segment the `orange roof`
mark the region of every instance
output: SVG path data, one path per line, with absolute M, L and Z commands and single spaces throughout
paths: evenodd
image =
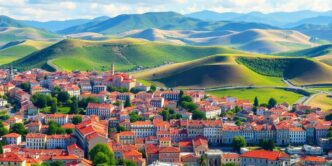
M 134 132 L 130 131 L 124 131 L 117 134 L 120 136 L 134 136 L 135 135 Z
M 12 153 L 8 152 L 10 153 L 5 153 L 0 155 L 0 161 L 3 162 L 23 162 L 24 160 L 24 158 L 23 158 L 18 155 L 14 153 Z
M 180 153 L 180 149 L 176 147 L 160 147 L 159 150 L 160 153 Z
M 241 157 L 250 158 L 257 158 L 270 160 L 274 160 L 274 161 L 279 159 L 280 158 L 286 158 L 284 157 L 288 158 L 290 156 L 286 154 L 287 153 L 276 151 L 259 150 L 254 150 L 247 152 L 241 155 Z
M 231 159 L 235 158 L 239 158 L 239 154 L 235 153 L 224 153 L 223 156 L 223 158 L 227 158 L 228 159 L 233 158 Z
M 302 160 L 309 162 L 324 163 L 326 162 L 326 159 L 322 157 L 312 156 L 307 156 Z
M 62 124 L 62 128 L 67 129 L 74 129 L 75 127 L 76 126 L 72 123 L 67 123 L 63 125 Z
M 7 134 L 1 137 L 10 138 L 17 138 L 22 135 L 15 133 L 10 133 L 8 134 Z
M 181 147 L 192 146 L 192 142 L 190 141 L 181 141 L 178 143 L 179 147 Z
M 47 135 L 39 133 L 28 133 L 26 136 L 26 138 L 46 138 Z

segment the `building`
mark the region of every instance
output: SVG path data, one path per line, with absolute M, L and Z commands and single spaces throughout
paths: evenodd
M 293 127 L 289 129 L 289 130 L 290 143 L 293 145 L 301 145 L 306 143 L 306 132 L 303 128 L 297 127 Z
M 127 145 L 130 144 L 135 144 L 135 133 L 131 131 L 125 131 L 121 132 L 115 135 L 117 136 L 115 136 L 116 142 Z
M 18 145 L 22 142 L 22 138 L 20 134 L 14 133 L 10 133 L 8 134 L 7 134 L 3 136 L 2 137 L 3 141 L 4 140 L 6 144 L 13 144 Z
M 164 107 L 164 98 L 160 97 L 155 97 L 157 98 L 152 98 L 150 102 L 150 103 L 153 107 L 157 107 L 160 108 Z
M 107 90 L 107 87 L 104 85 L 95 85 L 94 87 L 93 85 L 92 92 L 96 94 L 97 94 L 101 92 L 103 92 Z
M 86 115 L 96 115 L 101 119 L 109 119 L 111 116 L 112 112 L 114 109 L 113 105 L 109 104 L 97 103 L 89 103 L 87 107 Z
M 307 156 L 303 158 L 304 164 L 304 166 L 325 166 L 326 162 L 327 162 L 325 158 L 321 157 L 313 156 Z
M 202 136 L 198 136 L 192 140 L 193 149 L 196 155 L 199 156 L 203 155 L 209 150 L 208 143 L 207 139 Z
M 26 148 L 35 149 L 45 149 L 46 145 L 47 135 L 39 133 L 28 133 L 26 136 Z
M 27 164 L 26 159 L 22 157 L 17 154 L 11 152 L 7 152 L 9 153 L 0 154 L 0 165 L 3 166 L 26 166 Z
M 155 127 L 152 123 L 151 121 L 137 121 L 130 124 L 131 132 L 132 130 L 135 134 L 135 137 L 143 137 L 154 136 L 156 135 L 156 131 Z
M 180 163 L 180 149 L 176 147 L 160 147 L 159 150 L 159 161 L 169 163 Z
M 290 164 L 290 157 L 286 153 L 278 151 L 257 150 L 252 150 L 244 153 L 240 155 L 240 166 L 246 166 L 250 165 L 259 166 L 281 166 L 279 165 L 285 166 L 289 166 Z
M 48 122 L 53 121 L 59 124 L 59 125 L 63 125 L 67 123 L 68 123 L 68 115 L 66 114 L 47 114 L 45 118 L 45 123 L 50 123 Z
M 49 135 L 47 136 L 46 147 L 48 149 L 66 149 L 67 147 L 67 145 L 70 141 L 71 136 L 69 135 Z

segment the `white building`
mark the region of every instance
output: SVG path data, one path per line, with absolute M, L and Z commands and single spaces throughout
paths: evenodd
M 66 149 L 69 141 L 70 141 L 70 135 L 49 135 L 47 136 L 46 147 L 48 149 Z
M 60 125 L 64 125 L 64 124 L 68 123 L 68 115 L 66 114 L 47 114 L 45 118 L 45 123 L 48 123 L 50 121 L 54 121 Z
M 22 138 L 20 134 L 14 133 L 10 133 L 8 134 L 7 134 L 3 136 L 2 137 L 3 141 L 4 140 L 6 144 L 13 144 L 18 145 L 22 142 Z
M 92 103 L 89 103 L 87 107 L 86 115 L 96 115 L 101 119 L 109 119 L 111 116 L 112 112 L 114 109 L 113 105 L 109 104 Z
M 156 131 L 155 126 L 150 122 L 152 121 L 139 121 L 131 123 L 131 131 L 135 133 L 135 137 L 140 137 L 142 138 L 150 136 L 154 136 L 156 135 Z
M 46 145 L 47 135 L 39 133 L 28 133 L 26 136 L 26 148 L 35 149 L 45 149 Z
M 301 145 L 305 143 L 306 143 L 306 131 L 302 128 L 298 127 L 294 127 L 289 129 L 289 135 L 290 143 L 296 145 Z

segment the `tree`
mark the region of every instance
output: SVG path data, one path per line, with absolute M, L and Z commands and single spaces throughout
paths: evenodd
M 94 165 L 102 164 L 106 164 L 110 162 L 110 160 L 108 156 L 104 153 L 102 152 L 98 152 L 94 158 L 93 161 L 92 159 Z
M 27 131 L 22 123 L 15 123 L 11 128 L 10 132 L 17 133 L 23 136 L 25 136 L 27 133 Z
M 260 106 L 259 105 L 259 102 L 257 96 L 254 98 L 254 104 L 252 104 L 256 107 Z
M 117 125 L 117 132 L 127 131 L 126 130 L 126 128 L 125 127 L 121 125 Z
M 82 122 L 82 117 L 78 115 L 75 115 L 72 119 L 72 123 L 76 125 Z
M 246 140 L 241 136 L 235 136 L 233 139 L 232 145 L 235 150 L 240 151 L 241 148 L 246 146 Z
M 51 105 L 51 109 L 50 110 L 52 114 L 55 114 L 57 111 L 57 102 L 53 101 Z
M 74 129 L 70 128 L 66 128 L 68 129 L 65 129 L 66 134 L 72 134 L 74 131 Z
M 153 93 L 156 91 L 156 86 L 155 85 L 151 85 L 150 88 L 150 92 Z
M 124 102 L 124 107 L 130 107 L 131 106 L 131 102 L 129 97 L 126 97 L 125 104 Z
M 24 91 L 29 93 L 30 91 L 30 83 L 28 82 L 23 83 L 21 85 L 21 89 L 25 90 Z
M 274 98 L 270 98 L 268 102 L 268 108 L 273 108 L 277 103 L 277 102 Z
M 325 120 L 330 121 L 332 120 L 332 113 L 329 114 L 325 116 Z
M 208 166 L 208 159 L 206 154 L 204 154 L 200 157 L 199 162 L 200 166 Z
M 4 134 L 5 135 L 9 133 L 8 129 L 4 127 L 3 123 L 0 121 L 0 136 L 1 138 Z
M 78 105 L 80 108 L 84 108 L 85 109 L 87 107 L 88 103 L 99 103 L 99 102 L 98 98 L 92 97 L 89 97 L 81 99 L 78 103 Z
M 58 100 L 59 101 L 63 103 L 67 101 L 70 97 L 69 93 L 64 91 L 60 91 L 58 94 L 57 98 Z
M 65 164 L 61 161 L 55 161 L 51 163 L 50 162 L 50 166 L 65 166 Z
M 114 154 L 108 146 L 107 144 L 97 144 L 96 146 L 92 148 L 90 152 L 89 151 L 90 158 L 93 162 L 94 165 L 101 164 L 107 164 L 111 166 L 115 166 L 116 164 L 116 162 Z M 105 155 L 106 157 L 108 159 L 105 159 Z
M 47 134 L 51 135 L 56 134 L 66 134 L 66 133 L 65 129 L 61 128 L 61 126 L 57 123 L 54 121 L 49 121 L 48 125 L 49 127 L 48 126 L 48 130 Z
M 129 112 L 130 122 L 134 122 L 142 120 L 142 117 L 137 114 L 139 113 L 135 112 L 131 112 L 130 114 Z
M 206 119 L 206 116 L 204 112 L 198 110 L 194 110 L 192 114 L 192 119 L 195 120 L 201 120 Z
M 76 97 L 73 97 L 72 99 L 73 103 L 72 101 L 70 108 L 70 113 L 73 114 L 78 114 L 79 113 L 78 102 Z
M 275 147 L 275 144 L 273 140 L 269 139 L 267 143 L 268 150 L 272 151 Z

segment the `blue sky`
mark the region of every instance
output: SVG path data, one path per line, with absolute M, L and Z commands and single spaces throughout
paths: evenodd
M 304 10 L 325 11 L 332 10 L 332 0 L 0 0 L 0 15 L 7 15 L 17 19 L 42 20 L 40 21 L 53 20 L 61 20 L 77 18 L 92 18 L 100 16 L 115 16 L 121 14 L 141 13 L 163 11 L 174 11 L 184 14 L 204 10 L 211 10 L 219 12 L 238 12 L 245 13 L 253 11 L 258 11 L 266 13 L 272 12 L 285 11 L 287 12 L 292 11 Z

